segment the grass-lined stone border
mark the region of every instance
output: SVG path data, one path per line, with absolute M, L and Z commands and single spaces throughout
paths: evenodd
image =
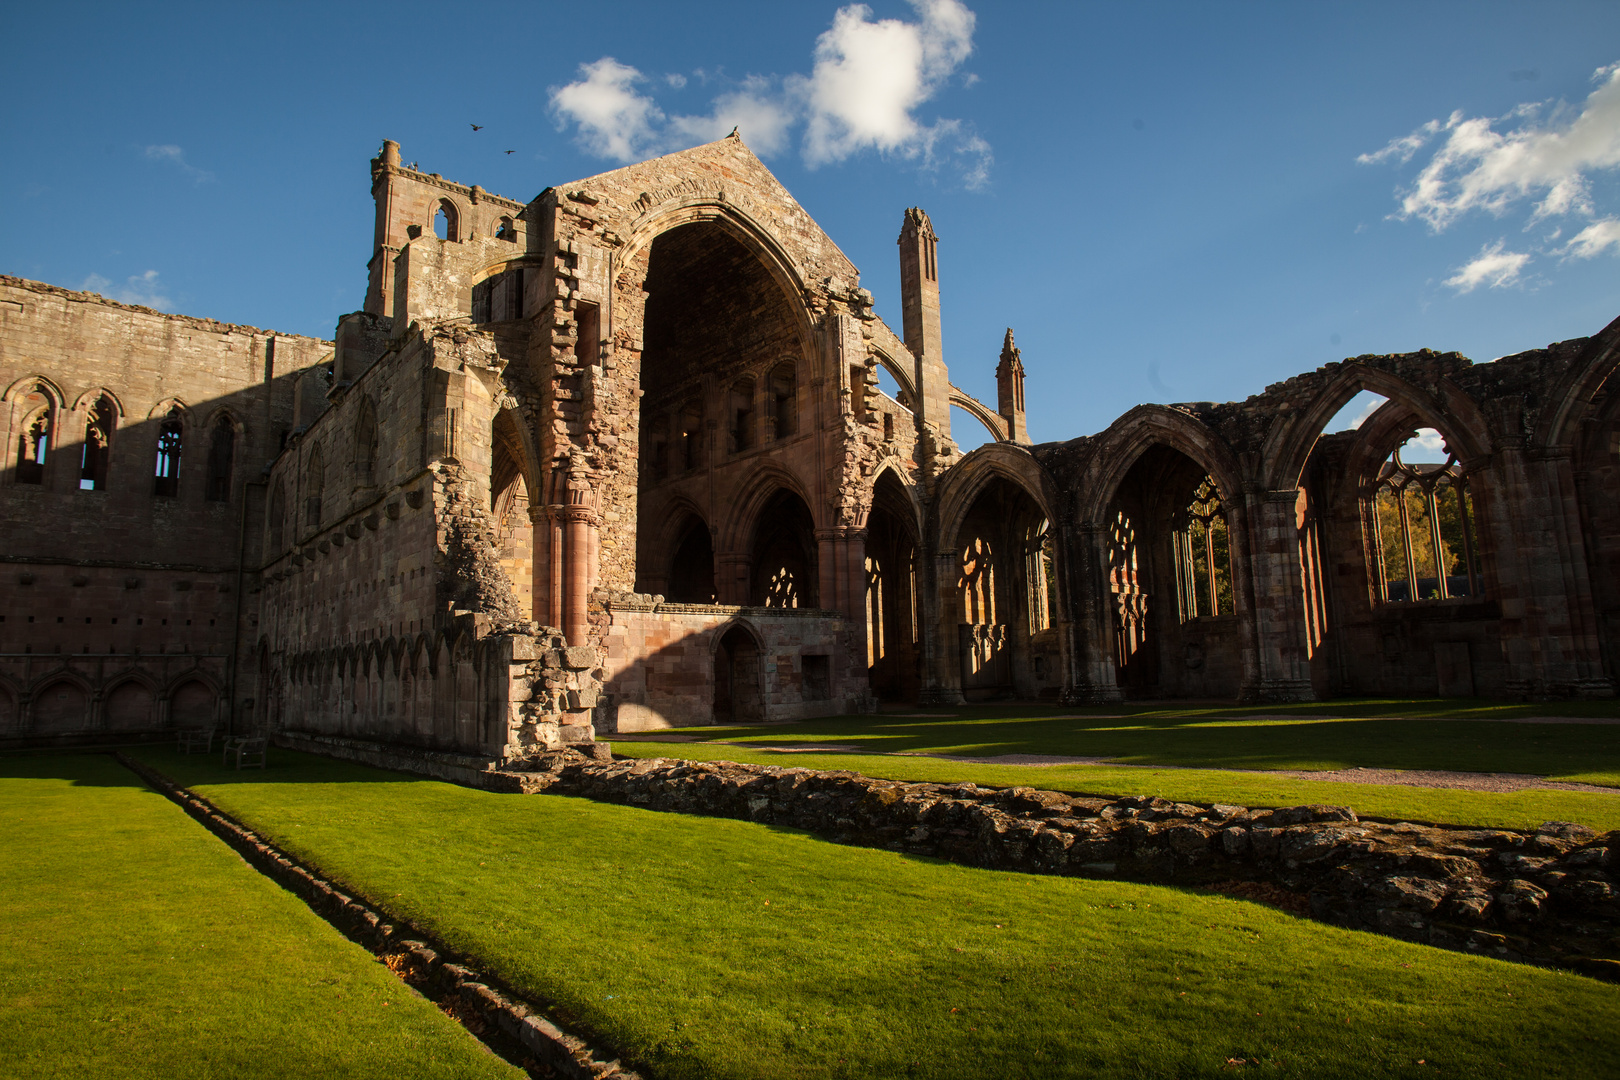
M 548 1075 L 533 1068 L 533 1064 L 575 1080 L 641 1080 L 638 1074 L 611 1060 L 604 1060 L 583 1040 L 568 1034 L 505 988 L 493 987 L 477 970 L 446 958 L 451 954 L 415 928 L 399 926 L 230 817 L 205 798 L 182 787 L 147 764 L 115 751 L 113 758 L 173 802 L 244 858 L 247 863 L 303 900 L 309 908 L 349 938 L 385 960 L 393 972 L 433 1002 L 450 1005 L 445 1011 L 498 1055 L 536 1076 Z

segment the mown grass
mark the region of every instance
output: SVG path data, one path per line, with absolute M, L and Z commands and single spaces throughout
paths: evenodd
M 521 1076 L 287 893 L 261 876 L 176 807 L 105 756 L 0 757 L 0 1076 L 29 1078 L 482 1077 Z
M 1564 781 L 1620 786 L 1620 724 L 1503 723 L 1512 716 L 1547 715 L 1549 710 L 1580 717 L 1620 717 L 1620 704 L 1605 702 L 1512 705 L 1465 702 L 1354 700 L 1289 706 L 1242 710 L 1227 706 L 1074 710 L 1030 704 L 965 707 L 943 715 L 875 714 L 824 718 L 787 724 L 706 726 L 672 730 L 670 734 L 765 743 L 798 743 L 815 740 L 852 744 L 872 753 L 912 752 L 970 756 L 1029 754 L 1102 758 L 1114 763 L 1247 770 L 1334 770 L 1352 767 L 1526 773 Z
M 1595 981 L 1321 926 L 1243 901 L 1168 888 L 986 871 L 822 841 L 803 833 L 742 822 L 657 813 L 563 797 L 496 795 L 275 750 L 264 774 L 226 773 L 214 761 L 152 749 L 140 755 L 395 915 L 420 924 L 524 993 L 553 1002 L 561 1017 L 664 1078 L 847 1077 L 1195 1077 L 1227 1075 L 1239 1058 L 1260 1075 L 1301 1077 L 1428 1076 L 1436 1064 L 1453 1075 L 1611 1076 L 1620 1073 L 1620 994 Z
M 1126 768 L 1103 765 L 993 765 L 920 757 L 849 754 L 827 751 L 792 753 L 723 744 L 618 741 L 613 744 L 615 755 L 639 758 L 666 757 L 698 761 L 724 761 L 821 769 L 846 769 L 881 778 L 917 782 L 950 783 L 971 782 L 988 787 L 1028 786 L 1076 794 L 1112 797 L 1144 795 L 1182 801 L 1268 807 L 1321 803 L 1348 806 L 1365 818 L 1480 827 L 1531 829 L 1546 821 L 1574 821 L 1602 832 L 1620 828 L 1620 793 L 1526 790 L 1508 793 L 1302 780 L 1266 774 L 1203 769 Z

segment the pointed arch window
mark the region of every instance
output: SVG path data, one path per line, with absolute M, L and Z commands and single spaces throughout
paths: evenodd
M 1475 518 L 1466 477 L 1448 448 L 1444 463 L 1405 463 L 1401 451 L 1424 438 L 1426 432 L 1421 432 L 1395 449 L 1382 465 L 1372 491 L 1371 513 L 1375 536 L 1377 599 L 1382 602 L 1402 602 L 1482 595 L 1482 569 Z
M 1109 582 L 1114 601 L 1114 619 L 1116 639 L 1116 664 L 1123 669 L 1147 641 L 1148 596 L 1144 589 L 1140 574 L 1137 533 L 1133 522 L 1123 509 L 1118 509 L 1110 525 L 1107 546 Z
M 322 499 L 324 484 L 324 462 L 320 447 L 316 446 L 312 452 L 307 469 L 305 490 L 306 494 L 305 505 L 305 516 L 306 526 L 311 528 L 318 527 L 321 521 Z
M 216 421 L 210 435 L 205 491 L 207 500 L 224 502 L 230 499 L 236 432 L 234 423 L 230 417 L 222 414 Z
M 961 555 L 959 586 L 963 591 L 964 615 L 966 622 L 973 624 L 996 624 L 995 570 L 993 549 L 984 536 L 974 536 L 965 547 Z
M 50 446 L 54 413 L 52 400 L 37 388 L 23 400 L 24 417 L 19 440 L 15 479 L 18 484 L 42 485 L 45 460 Z
M 284 541 L 284 529 L 286 513 L 286 501 L 285 490 L 282 480 L 277 478 L 269 502 L 268 514 L 269 544 L 271 555 L 277 554 L 281 551 Z
M 374 483 L 378 454 L 378 433 L 375 412 L 369 398 L 363 398 L 359 407 L 354 436 L 354 457 L 353 464 L 356 485 L 370 486 Z
M 772 437 L 778 440 L 788 438 L 797 433 L 796 363 L 786 360 L 773 368 L 769 377 L 769 391 L 774 432 Z
M 104 395 L 97 399 L 87 415 L 85 435 L 82 452 L 79 488 L 83 490 L 106 490 L 107 486 L 112 433 L 116 424 L 116 408 L 110 398 Z
M 1181 521 L 1174 535 L 1179 604 L 1183 622 L 1200 617 L 1233 614 L 1234 606 L 1231 567 L 1230 534 L 1221 493 L 1207 474 L 1195 488 L 1190 502 L 1180 515 Z
M 1026 571 L 1028 586 L 1030 630 L 1034 633 L 1049 629 L 1052 624 L 1052 598 L 1055 593 L 1055 567 L 1053 553 L 1053 535 L 1048 522 L 1043 520 L 1029 530 L 1026 539 Z
M 449 199 L 440 199 L 434 215 L 433 228 L 435 236 L 442 240 L 455 241 L 459 240 L 458 215 L 455 205 Z
M 159 423 L 154 492 L 159 497 L 173 497 L 178 494 L 183 442 L 183 415 L 179 407 L 171 407 L 163 420 Z

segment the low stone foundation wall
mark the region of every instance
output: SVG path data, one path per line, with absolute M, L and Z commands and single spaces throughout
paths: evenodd
M 805 829 L 835 841 L 936 857 L 979 867 L 1196 886 L 1236 880 L 1269 882 L 1308 897 L 1310 914 L 1325 921 L 1455 950 L 1567 967 L 1620 982 L 1620 895 L 1610 875 L 1620 869 L 1620 830 L 1600 837 L 1584 826 L 1553 822 L 1531 832 L 1363 822 L 1347 807 L 1315 805 L 1270 810 L 1171 802 L 1150 798 L 1084 798 L 1023 787 L 993 791 L 968 784 L 905 783 L 868 778 L 856 773 L 666 759 L 602 762 L 566 751 L 509 765 L 523 791 L 580 796 L 652 809 L 727 817 Z
M 471 787 L 504 792 L 520 791 L 520 781 L 510 773 L 497 771 L 503 763 L 500 759 L 304 732 L 284 731 L 273 736 L 274 744 L 288 749 L 351 761 L 379 768 L 429 777 Z M 605 743 L 589 743 L 583 748 L 608 760 L 611 746 Z M 593 760 L 584 753 L 571 752 L 581 760 Z

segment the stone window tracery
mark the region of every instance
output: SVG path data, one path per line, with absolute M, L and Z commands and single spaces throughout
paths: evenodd
M 1234 610 L 1229 527 L 1221 494 L 1211 478 L 1206 475 L 1194 490 L 1191 501 L 1180 515 L 1181 521 L 1174 534 L 1178 593 L 1182 622 L 1201 617 L 1233 614 Z
M 178 407 L 171 407 L 159 427 L 154 492 L 159 497 L 173 497 L 178 494 L 183 442 L 183 415 Z
M 53 406 L 50 398 L 37 389 L 24 399 L 24 416 L 19 444 L 15 477 L 17 484 L 43 484 L 43 471 L 52 436 Z
M 110 460 L 110 447 L 112 432 L 116 423 L 116 407 L 108 396 L 103 395 L 97 399 L 87 415 L 85 436 L 82 454 L 79 486 L 80 490 L 106 490 Z
M 1380 602 L 1402 602 L 1482 595 L 1482 571 L 1473 508 L 1466 477 L 1450 452 L 1443 464 L 1408 464 L 1402 460 L 1401 451 L 1410 441 L 1395 449 L 1381 467 L 1371 494 L 1371 514 L 1375 535 L 1375 584 Z
M 1030 629 L 1033 634 L 1048 629 L 1052 626 L 1052 599 L 1055 592 L 1055 569 L 1053 551 L 1054 539 L 1049 523 L 1044 520 L 1029 530 L 1026 543 L 1026 575 L 1028 583 Z
M 965 547 L 961 555 L 959 585 L 963 592 L 964 620 L 971 624 L 996 624 L 996 612 L 994 555 L 989 541 L 984 536 L 974 536 Z
M 1110 588 L 1114 598 L 1114 619 L 1116 639 L 1116 662 L 1122 669 L 1147 642 L 1148 595 L 1142 588 L 1139 563 L 1137 530 L 1123 509 L 1118 509 L 1110 523 L 1107 541 L 1108 576 Z

